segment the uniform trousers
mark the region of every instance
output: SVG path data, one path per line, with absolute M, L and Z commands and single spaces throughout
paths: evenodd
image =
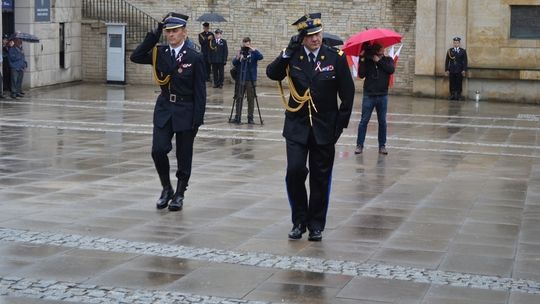
M 457 97 L 461 96 L 462 90 L 462 84 L 463 76 L 461 72 L 457 73 L 449 73 L 449 87 L 451 96 L 455 95 L 456 93 Z
M 192 130 L 187 130 L 178 132 L 174 132 L 172 126 L 172 122 L 170 119 L 162 129 L 156 126 L 153 127 L 152 157 L 163 187 L 170 186 L 170 169 L 169 160 L 167 155 L 172 149 L 172 139 L 173 135 L 176 135 L 176 147 L 177 169 L 176 174 L 177 178 L 187 184 L 191 174 L 192 164 L 193 145 L 198 129 Z
M 223 86 L 224 80 L 224 68 L 225 64 L 221 63 L 212 63 L 212 68 L 214 85 L 215 87 L 219 87 Z
M 291 208 L 293 225 L 301 225 L 307 227 L 310 231 L 315 230 L 324 230 L 331 186 L 331 178 L 335 154 L 335 147 L 334 143 L 323 145 L 317 144 L 312 132 L 310 132 L 309 138 L 307 144 L 303 144 L 290 140 L 286 139 L 287 161 L 286 186 L 289 202 Z M 308 197 L 305 182 L 309 172 L 309 184 L 310 192 Z M 306 161 L 309 161 L 309 171 L 306 165 Z

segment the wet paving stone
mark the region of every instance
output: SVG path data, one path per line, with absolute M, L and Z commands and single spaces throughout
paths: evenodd
M 538 106 L 516 104 L 455 102 L 391 95 L 389 106 L 388 156 L 377 154 L 376 116 L 370 124 L 363 155 L 353 155 L 360 109 L 357 97 L 349 127 L 337 143 L 327 227 L 321 243 L 286 240 L 290 225 L 290 212 L 284 185 L 286 158 L 282 135 L 283 114 L 276 88 L 258 88 L 264 125 L 232 125 L 227 123 L 233 93 L 231 87 L 220 90 L 209 88 L 205 121 L 195 141 L 193 171 L 182 212 L 173 213 L 153 207 L 161 189 L 150 155 L 155 86 L 109 86 L 100 84 L 82 83 L 32 90 L 23 99 L 0 101 L 0 294 L 0 303 L 225 303 L 287 302 L 292 303 L 512 303 L 540 303 L 540 269 L 537 251 L 540 240 L 540 123 L 535 119 L 540 113 Z

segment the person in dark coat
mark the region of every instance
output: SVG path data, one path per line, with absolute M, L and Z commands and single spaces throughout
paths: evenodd
M 353 105 L 355 88 L 345 54 L 341 51 L 322 44 L 322 25 L 320 12 L 303 16 L 293 24 L 297 27 L 299 34 L 292 37 L 286 49 L 272 62 L 267 66 L 266 73 L 270 79 L 278 81 L 288 78 L 291 95 L 288 101 L 282 96 L 286 110 L 283 134 L 286 140 L 287 165 L 286 180 L 286 187 L 292 214 L 293 229 L 288 234 L 289 239 L 300 239 L 307 228 L 309 232 L 308 241 L 321 241 L 326 221 L 335 151 L 335 145 L 342 132 L 348 125 Z M 308 195 L 305 184 L 308 173 L 310 190 Z M 309 169 L 305 166 L 309 158 Z M 338 96 L 341 101 L 338 105 Z
M 468 68 L 468 63 L 467 54 L 465 49 L 460 47 L 461 38 L 456 36 L 453 40 L 453 48 L 448 49 L 445 60 L 445 72 L 449 79 L 449 89 L 450 93 L 449 98 L 451 100 L 462 100 L 462 82 Z
M 155 79 L 161 88 L 161 93 L 157 98 L 154 110 L 153 125 L 152 157 L 163 188 L 161 195 L 157 202 L 156 207 L 162 209 L 167 207 L 171 211 L 177 211 L 183 208 L 184 195 L 191 175 L 193 147 L 194 140 L 199 127 L 203 122 L 206 102 L 205 69 L 203 56 L 195 50 L 193 44 L 188 42 L 186 25 L 188 16 L 174 13 L 169 13 L 158 26 L 156 31 L 148 33 L 145 39 L 133 52 L 130 57 L 131 61 L 142 64 L 152 64 Z M 176 175 L 178 179 L 175 193 L 171 185 L 169 160 L 167 155 L 172 149 L 171 139 L 176 136 L 176 148 L 177 168 Z M 156 46 L 160 39 L 163 29 L 169 44 Z
M 248 109 L 248 124 L 254 124 L 253 114 L 254 116 L 254 105 L 256 93 L 257 70 L 258 66 L 257 62 L 263 59 L 263 55 L 259 50 L 252 46 L 250 37 L 245 37 L 242 42 L 242 46 L 237 55 L 232 62 L 233 66 L 237 67 L 238 74 L 237 76 L 235 90 L 235 97 L 236 113 L 235 117 L 231 122 L 239 124 L 241 123 L 242 104 L 244 95 L 247 97 Z
M 209 31 L 210 25 L 207 21 L 202 24 L 203 28 L 203 31 L 198 35 L 199 43 L 204 59 L 205 63 L 206 77 L 206 81 L 210 81 L 211 67 L 208 56 L 209 46 L 209 41 L 214 38 L 213 37 L 213 33 Z
M 11 92 L 10 94 L 11 98 L 15 99 L 18 97 L 22 97 L 25 95 L 22 91 L 22 84 L 25 71 L 28 65 L 25 56 L 22 45 L 22 40 L 17 38 L 10 41 L 10 46 L 8 50 L 8 60 L 10 68 L 11 76 Z
M 224 66 L 226 65 L 228 56 L 228 48 L 227 41 L 222 38 L 222 30 L 216 28 L 215 34 L 215 38 L 212 40 L 210 40 L 209 47 L 209 62 L 211 63 L 213 75 L 214 84 L 213 88 L 222 88 L 224 81 Z
M 371 46 L 365 42 L 364 53 L 359 56 L 358 77 L 364 79 L 361 120 L 358 126 L 357 140 L 355 154 L 362 154 L 368 125 L 374 109 L 376 110 L 378 123 L 378 142 L 379 154 L 385 155 L 389 153 L 386 148 L 387 130 L 387 124 L 386 120 L 388 104 L 388 92 L 390 77 L 395 71 L 394 60 L 390 57 L 384 55 L 384 47 L 376 43 Z

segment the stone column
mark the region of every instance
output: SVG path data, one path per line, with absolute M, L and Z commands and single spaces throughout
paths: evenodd
M 416 25 L 415 74 L 413 84 L 413 93 L 417 95 L 432 96 L 436 96 L 435 74 L 436 60 L 436 51 L 437 5 L 437 1 L 429 0 L 417 0 Z

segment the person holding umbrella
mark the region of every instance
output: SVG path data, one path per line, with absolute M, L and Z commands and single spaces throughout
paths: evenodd
M 288 235 L 289 239 L 294 240 L 302 238 L 302 234 L 309 230 L 308 241 L 321 241 L 325 226 L 329 200 L 332 172 L 335 154 L 335 145 L 342 132 L 348 125 L 353 105 L 355 88 L 345 55 L 342 51 L 323 44 L 321 13 L 314 13 L 303 16 L 294 23 L 298 31 L 298 35 L 292 37 L 288 45 L 273 62 L 268 65 L 266 72 L 268 77 L 279 82 L 282 100 L 286 109 L 283 135 L 286 140 L 287 167 L 286 178 L 286 187 L 291 209 L 292 228 Z M 281 83 L 285 77 L 288 81 L 291 94 L 289 100 L 285 100 Z M 309 173 L 309 198 L 305 183 Z M 309 162 L 309 170 L 305 165 Z M 341 101 L 338 105 L 338 96 Z
M 390 76 L 395 70 L 393 58 L 384 55 L 384 48 L 379 42 L 372 45 L 368 42 L 365 42 L 359 58 L 358 75 L 360 78 L 364 79 L 361 120 L 358 127 L 357 144 L 354 154 L 361 154 L 363 150 L 367 127 L 371 116 L 374 109 L 376 109 L 378 122 L 378 141 L 379 153 L 384 155 L 388 154 L 386 147 L 386 136 L 387 128 L 386 119 L 388 99 L 388 92 Z
M 213 39 L 213 35 L 211 31 L 210 30 L 210 25 L 207 21 L 202 24 L 203 28 L 203 31 L 198 35 L 199 42 L 203 56 L 205 61 L 206 79 L 207 82 L 210 81 L 211 66 L 208 58 L 209 44 L 210 40 Z
M 24 75 L 24 72 L 27 67 L 27 63 L 25 57 L 22 47 L 22 40 L 18 38 L 13 38 L 9 44 L 10 46 L 8 50 L 8 60 L 11 71 L 11 98 L 15 99 L 18 97 L 22 97 L 25 95 L 22 91 L 22 83 Z

